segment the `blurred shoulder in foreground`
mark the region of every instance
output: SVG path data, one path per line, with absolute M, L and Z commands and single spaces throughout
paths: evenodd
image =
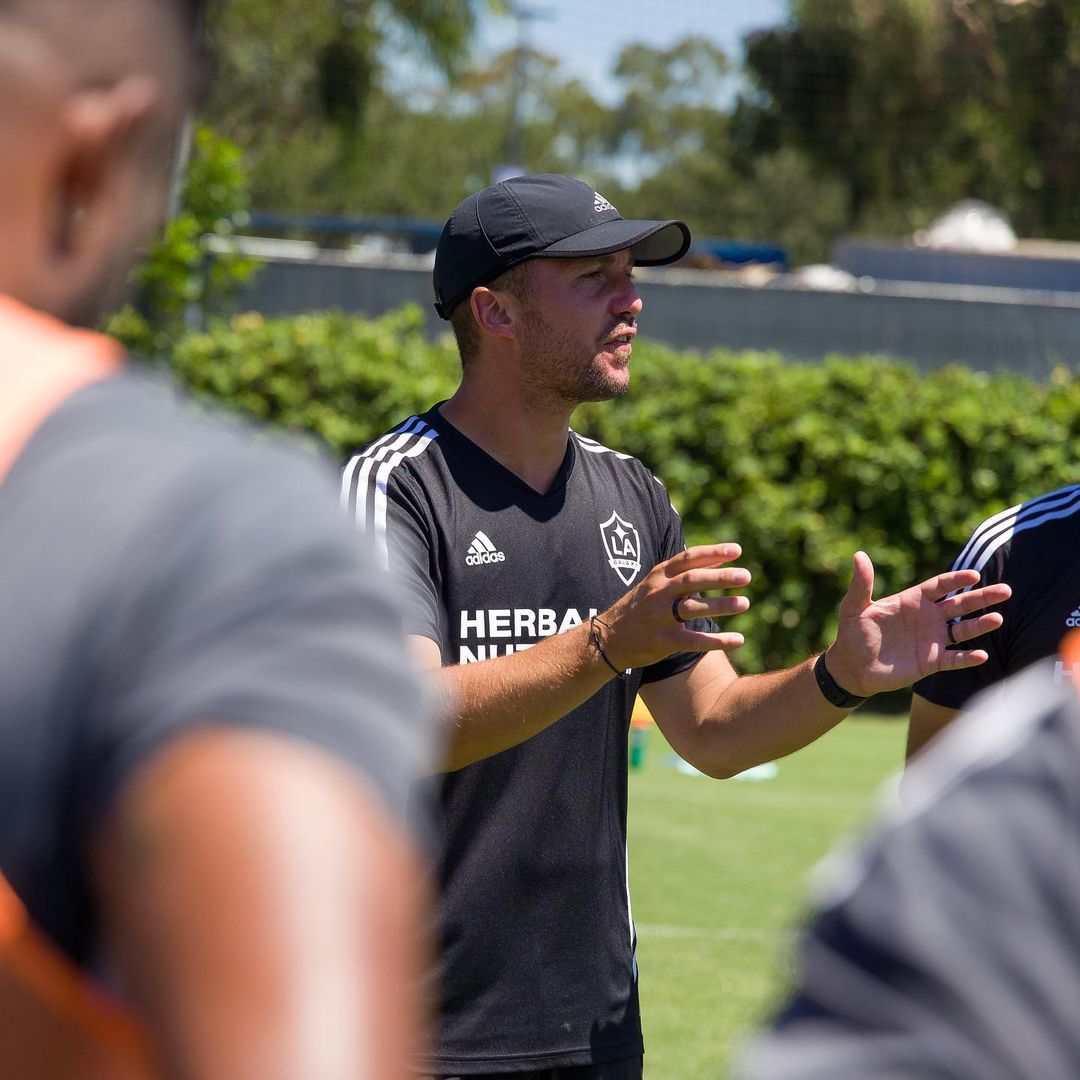
M 420 964 L 424 880 L 420 842 L 404 819 L 408 784 L 431 767 L 435 750 L 424 694 L 408 665 L 395 595 L 339 512 L 333 471 L 304 455 L 197 416 L 168 389 L 126 369 L 116 345 L 87 330 L 121 299 L 132 263 L 165 217 L 184 122 L 198 79 L 198 0 L 0 0 L 0 558 L 0 1001 L 0 1076 L 53 1076 L 403 1077 L 424 1029 L 413 976 Z
M 755 1080 L 779 1078 L 940 1076 L 986 1080 L 1076 1076 L 1080 1070 L 1080 1032 L 1074 1019 L 1080 995 L 1080 703 L 1069 672 L 1080 656 L 1080 642 L 1067 638 L 1067 657 L 1038 664 L 981 695 L 907 770 L 898 804 L 857 856 L 837 855 L 826 868 L 817 912 L 802 938 L 794 993 L 770 1030 L 753 1045 L 738 1075 Z

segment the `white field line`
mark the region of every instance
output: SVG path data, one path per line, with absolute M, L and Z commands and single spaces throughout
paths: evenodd
M 793 931 L 779 930 L 767 930 L 744 927 L 697 927 L 661 924 L 635 923 L 639 937 L 679 939 L 735 940 L 746 941 L 780 941 L 793 939 L 796 935 Z
M 739 784 L 738 792 L 727 786 L 731 781 L 713 781 L 708 784 L 699 784 L 697 790 L 680 791 L 676 794 L 636 793 L 631 787 L 631 806 L 639 813 L 647 805 L 698 803 L 735 803 L 756 808 L 785 810 L 807 808 L 844 811 L 873 810 L 876 796 L 871 792 L 864 796 L 788 791 L 764 790 L 755 786 L 754 790 L 748 790 L 748 785 Z M 693 777 L 686 782 L 693 783 Z

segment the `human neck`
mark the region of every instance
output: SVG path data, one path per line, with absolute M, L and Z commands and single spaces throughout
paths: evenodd
M 507 394 L 504 389 L 481 380 L 466 377 L 453 396 L 441 408 L 441 413 L 455 428 L 538 493 L 545 494 L 550 490 L 565 459 L 572 404 L 529 401 L 522 395 Z

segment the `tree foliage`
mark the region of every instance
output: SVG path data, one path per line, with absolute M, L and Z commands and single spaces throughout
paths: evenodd
M 807 156 L 819 172 L 847 183 L 850 226 L 882 232 L 903 232 L 919 226 L 959 197 L 977 197 L 1005 207 L 1025 235 L 1080 236 L 1080 212 L 1074 195 L 1080 175 L 1080 5 L 1074 0 L 793 0 L 788 23 L 752 34 L 746 42 L 746 66 L 754 87 L 737 104 L 740 134 L 753 155 L 791 144 Z
M 1080 239 L 1080 0 L 790 0 L 785 20 L 747 36 L 741 56 L 732 58 L 702 36 L 663 46 L 633 42 L 614 61 L 603 100 L 549 57 L 524 45 L 482 58 L 469 51 L 478 22 L 500 8 L 493 0 L 275 0 L 231 0 L 214 20 L 217 71 L 206 117 L 243 148 L 251 171 L 254 203 L 266 209 L 441 219 L 462 196 L 490 181 L 499 164 L 574 173 L 592 181 L 626 213 L 685 217 L 697 233 L 785 245 L 797 262 L 827 257 L 831 241 L 845 230 L 900 235 L 921 227 L 961 197 L 980 197 L 1007 210 L 1021 234 Z M 417 76 L 405 91 L 387 80 L 390 56 L 409 55 Z
M 211 7 L 210 30 L 213 76 L 203 111 L 207 121 L 238 144 L 246 154 L 255 200 L 264 207 L 292 209 L 322 209 L 306 202 L 318 191 L 348 192 L 361 182 L 370 162 L 368 155 L 374 102 L 382 92 L 387 49 L 412 51 L 418 64 L 428 62 L 444 73 L 453 72 L 466 56 L 478 13 L 491 5 L 483 0 L 278 0 L 221 0 Z M 375 122 L 381 130 L 387 117 L 385 109 Z
M 204 125 L 195 129 L 178 213 L 168 222 L 163 235 L 131 276 L 137 299 L 110 319 L 106 329 L 136 354 L 154 361 L 168 356 L 175 341 L 188 329 L 188 316 L 194 313 L 201 320 L 222 309 L 259 267 L 254 260 L 225 250 L 211 258 L 207 250 L 209 237 L 228 238 L 243 221 L 248 205 L 247 179 L 239 148 Z

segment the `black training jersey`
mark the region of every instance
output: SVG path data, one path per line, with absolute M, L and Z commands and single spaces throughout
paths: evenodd
M 995 608 L 1005 617 L 1002 628 L 979 639 L 977 645 L 990 653 L 987 663 L 978 667 L 935 674 L 915 683 L 915 692 L 935 704 L 958 710 L 977 691 L 1056 652 L 1063 636 L 1080 623 L 1080 485 L 1071 485 L 998 513 L 978 527 L 954 563 L 953 569 L 977 569 L 982 577 L 980 584 L 1007 582 L 1013 589 L 1011 598 Z
M 579 1065 L 638 1056 L 642 1049 L 637 996 L 635 947 L 626 868 L 627 732 L 637 687 L 692 667 L 697 655 L 681 654 L 608 684 L 586 703 L 529 741 L 439 778 L 444 846 L 440 860 L 440 1006 L 431 1071 L 468 1074 Z M 638 461 L 571 432 L 562 466 L 550 491 L 540 495 L 451 426 L 434 407 L 372 443 L 346 465 L 342 497 L 360 525 L 373 535 L 386 563 L 401 576 L 408 601 L 407 625 L 440 644 L 444 665 L 472 663 L 509 654 L 577 625 L 611 605 L 657 563 L 684 549 L 681 524 L 661 483 Z

